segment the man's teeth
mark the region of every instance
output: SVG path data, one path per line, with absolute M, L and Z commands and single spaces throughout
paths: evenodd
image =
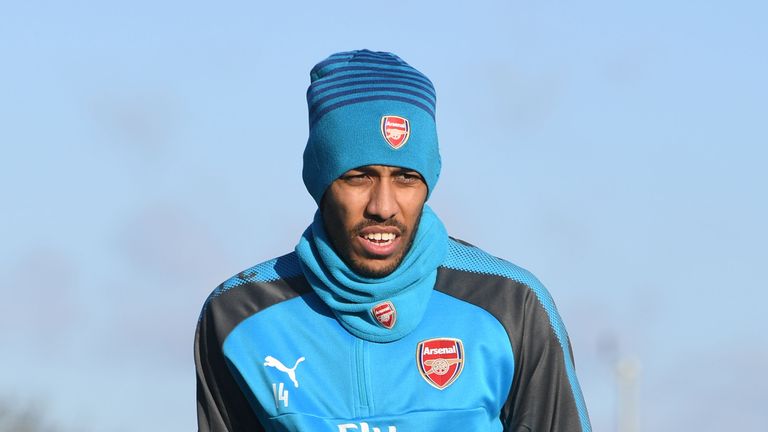
M 372 233 L 364 235 L 366 236 L 363 237 L 370 241 L 385 242 L 389 242 L 395 239 L 396 235 L 392 233 Z

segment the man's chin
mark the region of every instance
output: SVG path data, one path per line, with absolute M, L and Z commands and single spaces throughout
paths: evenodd
M 364 261 L 360 260 L 354 260 L 350 266 L 353 271 L 360 276 L 368 278 L 383 278 L 395 271 L 402 261 L 402 256 L 401 256 L 391 260 L 368 260 Z
M 363 277 L 376 279 L 386 277 L 396 270 L 410 251 L 413 244 L 413 237 L 409 237 L 405 248 L 399 250 L 388 257 L 365 256 L 366 251 L 362 250 L 348 252 L 351 256 L 347 255 L 344 260 L 351 269 L 358 275 Z

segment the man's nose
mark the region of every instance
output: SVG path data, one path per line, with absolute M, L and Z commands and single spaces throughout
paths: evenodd
M 379 179 L 371 189 L 368 204 L 366 208 L 367 216 L 374 219 L 381 220 L 388 220 L 397 214 L 398 210 L 398 206 L 395 194 L 395 190 L 392 184 L 384 179 Z

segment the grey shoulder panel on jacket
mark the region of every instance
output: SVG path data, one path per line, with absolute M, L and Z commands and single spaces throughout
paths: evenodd
M 491 277 L 495 277 L 497 283 L 506 286 L 506 290 L 493 289 L 482 292 L 466 292 L 465 295 L 472 296 L 483 305 L 487 305 L 489 312 L 494 313 L 494 309 L 502 308 L 509 304 L 500 302 L 498 296 L 519 296 L 521 301 L 527 295 L 534 294 L 539 302 L 546 312 L 553 331 L 561 344 L 567 343 L 568 338 L 567 333 L 552 298 L 550 294 L 540 281 L 530 272 L 505 260 L 496 257 L 466 242 L 450 238 L 447 255 L 440 267 L 441 270 L 452 270 L 464 274 L 464 278 L 472 279 L 472 275 Z M 510 283 L 517 288 L 509 292 Z M 491 296 L 483 300 L 481 296 Z M 504 310 L 498 310 L 498 313 L 503 314 Z
M 201 317 L 208 313 L 215 315 L 217 336 L 219 341 L 223 341 L 228 333 L 243 320 L 262 310 L 281 302 L 303 295 L 312 290 L 303 275 L 296 252 L 287 254 L 256 265 L 235 275 L 217 287 L 208 297 L 201 313 Z
M 549 339 L 552 345 L 561 348 L 551 353 L 561 369 L 561 381 L 569 390 L 569 405 L 574 412 L 567 421 L 576 423 L 581 431 L 591 431 L 587 411 L 576 375 L 568 335 L 551 295 L 536 277 L 526 270 L 502 259 L 495 257 L 472 245 L 456 239 L 450 239 L 446 257 L 438 272 L 436 290 L 480 307 L 495 317 L 506 328 L 516 360 L 515 384 L 503 417 L 514 418 L 513 410 L 518 412 L 529 410 L 524 401 L 512 399 L 522 397 L 530 400 L 545 396 L 539 391 L 521 396 L 519 386 L 526 384 L 523 370 L 532 366 L 528 356 L 540 348 L 531 344 L 546 344 Z M 563 425 L 541 423 L 532 427 L 543 430 L 576 430 L 569 427 L 562 429 Z M 548 383 L 539 389 L 547 393 L 546 388 L 552 384 Z M 519 422 L 517 426 L 529 426 Z
M 250 268 L 229 279 L 214 290 L 209 296 L 202 309 L 195 337 L 195 360 L 197 379 L 198 428 L 200 432 L 215 432 L 247 430 L 256 432 L 264 431 L 250 402 L 242 390 L 241 384 L 233 374 L 223 353 L 221 347 L 228 334 L 242 321 L 266 308 L 302 295 L 310 290 L 303 276 L 296 253 L 290 253 Z

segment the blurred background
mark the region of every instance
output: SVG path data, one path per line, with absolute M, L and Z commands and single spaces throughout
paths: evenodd
M 0 0 L 0 431 L 187 431 L 196 429 L 192 342 L 199 310 L 208 293 L 230 275 L 293 248 L 316 208 L 300 181 L 301 157 L 307 134 L 305 95 L 310 67 L 333 52 L 364 48 L 394 52 L 430 77 L 437 89 L 443 173 L 430 203 L 454 235 L 533 271 L 551 291 L 571 335 L 579 377 L 595 431 L 763 431 L 768 421 L 768 340 L 766 254 L 768 128 L 768 5 L 759 1 L 457 1 L 324 2 Z

